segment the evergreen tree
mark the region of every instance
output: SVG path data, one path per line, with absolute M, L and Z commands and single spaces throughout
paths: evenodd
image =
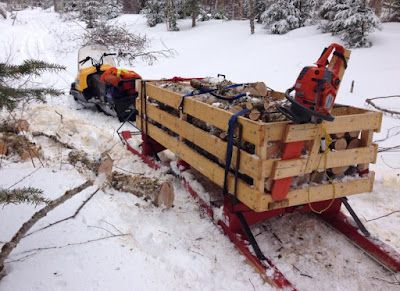
M 14 84 L 23 77 L 32 76 L 40 76 L 45 71 L 49 71 L 53 72 L 65 69 L 66 68 L 58 65 L 46 63 L 42 61 L 26 60 L 22 65 L 11 65 L 4 63 L 0 63 L 0 109 L 5 108 L 12 110 L 17 106 L 20 101 L 29 101 L 33 100 L 43 102 L 45 95 L 53 95 L 57 96 L 63 93 L 59 91 L 51 88 L 23 88 L 10 86 L 10 84 Z
M 278 0 L 270 6 L 262 15 L 262 20 L 265 28 L 267 29 L 268 33 L 277 34 L 284 34 L 291 30 L 295 29 L 300 27 L 302 22 L 301 16 L 301 12 L 299 8 L 299 0 Z
M 251 11 L 250 6 L 250 2 L 253 1 L 254 1 L 254 7 L 253 12 L 254 10 L 254 17 L 256 22 L 257 20 L 257 23 L 261 23 L 262 21 L 262 15 L 265 11 L 266 9 L 266 5 L 264 0 L 246 0 L 244 3 L 245 12 L 246 11 Z M 250 19 L 250 14 L 248 16 Z
M 398 22 L 400 22 L 400 0 L 395 0 L 394 2 L 393 0 L 391 12 L 389 16 L 389 21 Z
M 325 32 L 330 32 L 334 35 L 338 35 L 344 42 L 345 40 L 347 46 L 351 48 L 364 47 L 370 47 L 372 44 L 367 38 L 368 33 L 373 31 L 376 29 L 381 29 L 381 24 L 379 18 L 376 16 L 371 8 L 365 6 L 365 0 L 338 0 L 334 1 L 329 1 L 329 5 L 321 5 L 321 14 L 327 21 L 321 24 L 321 29 Z
M 141 13 L 144 13 L 147 19 L 147 24 L 151 27 L 153 27 L 160 23 L 164 22 L 166 19 L 166 13 L 165 8 L 166 10 L 165 4 L 165 0 L 148 0 L 144 9 Z

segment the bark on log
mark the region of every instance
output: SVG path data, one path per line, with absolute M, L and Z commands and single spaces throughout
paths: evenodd
M 345 132 L 341 133 L 336 133 L 331 135 L 332 138 L 335 139 L 339 139 L 344 137 L 345 136 Z
M 310 182 L 314 183 L 321 184 L 323 180 L 325 175 L 324 171 L 320 172 L 319 171 L 315 171 L 311 173 L 311 175 Z
M 135 196 L 142 197 L 149 199 L 157 206 L 165 205 L 167 209 L 173 206 L 174 198 L 174 191 L 171 182 L 161 182 L 157 179 L 145 177 L 127 175 L 122 173 L 114 172 L 113 171 L 110 183 L 111 187 L 117 190 L 134 194 Z
M 212 86 L 212 84 L 204 82 L 205 81 L 194 79 L 193 78 L 190 82 L 190 85 L 194 88 L 198 90 L 206 90 L 215 89 L 215 86 Z
M 277 141 L 278 142 L 271 142 L 268 144 L 267 151 L 267 159 L 271 159 L 278 158 L 282 155 L 282 148 L 283 146 L 281 142 Z
M 228 111 L 234 114 L 235 114 L 241 111 L 242 110 L 244 109 L 239 105 L 234 105 L 236 106 L 231 107 Z
M 350 139 L 358 138 L 360 131 L 351 131 L 353 132 L 348 132 L 346 133 L 346 137 Z
M 94 183 L 91 181 L 87 181 L 76 188 L 66 191 L 64 195 L 55 200 L 51 202 L 46 206 L 37 212 L 26 222 L 22 226 L 9 242 L 3 245 L 0 255 L 0 281 L 6 274 L 4 268 L 4 263 L 7 258 L 14 248 L 16 248 L 21 239 L 24 237 L 37 221 L 44 217 L 51 211 L 87 188 Z

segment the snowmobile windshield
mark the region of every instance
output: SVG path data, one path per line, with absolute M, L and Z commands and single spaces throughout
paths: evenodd
M 109 53 L 109 52 L 106 46 L 100 45 L 91 45 L 83 47 L 79 50 L 78 57 L 78 69 L 80 70 L 84 68 L 91 67 L 93 63 L 89 60 L 83 64 L 79 64 L 80 61 L 85 59 L 88 57 L 92 57 L 90 58 L 94 59 L 94 63 L 99 63 L 102 55 L 105 53 Z M 116 66 L 114 60 L 112 56 L 107 56 L 103 58 L 103 64 L 107 64 L 113 67 L 115 67 Z

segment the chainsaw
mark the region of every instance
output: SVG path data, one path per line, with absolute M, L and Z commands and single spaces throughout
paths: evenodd
M 340 44 L 333 43 L 327 48 L 325 48 L 322 54 L 316 63 L 316 66 L 308 66 L 303 68 L 298 77 L 293 87 L 288 89 L 285 93 L 287 100 L 291 103 L 290 107 L 277 107 L 280 112 L 297 124 L 310 123 L 320 124 L 323 120 L 331 122 L 335 119 L 330 113 L 333 107 L 337 92 L 341 81 L 339 75 L 342 65 L 347 69 L 347 62 L 344 53 L 344 49 Z M 330 64 L 328 59 L 331 54 L 338 57 L 334 64 Z M 295 90 L 294 98 L 289 94 Z

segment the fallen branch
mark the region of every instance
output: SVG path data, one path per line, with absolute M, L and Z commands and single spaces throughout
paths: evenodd
M 399 98 L 400 96 L 400 95 L 391 95 L 393 96 L 388 96 L 378 97 L 366 99 L 366 103 L 383 112 L 384 112 L 394 115 L 392 114 L 400 115 L 400 112 L 398 111 L 391 110 L 383 108 L 375 104 L 372 100 L 380 99 L 393 98 Z
M 391 282 L 383 279 L 373 277 L 369 277 L 371 278 L 385 283 L 393 285 L 400 285 L 400 282 L 399 281 L 395 282 Z
M 25 235 L 24 238 L 38 232 L 53 226 L 57 224 L 65 221 L 71 219 L 75 219 L 81 210 L 86 204 L 100 189 L 98 189 L 92 193 L 78 208 L 73 215 L 70 216 L 52 223 L 46 226 L 31 232 Z
M 42 132 L 32 132 L 32 135 L 33 137 L 44 136 L 52 140 L 53 141 L 62 145 L 66 148 L 69 149 L 74 149 L 76 148 L 71 145 L 61 141 L 58 137 L 54 135 L 50 135 Z
M 10 254 L 17 246 L 20 241 L 35 224 L 39 220 L 44 217 L 52 210 L 66 201 L 70 199 L 93 184 L 90 180 L 73 189 L 66 191 L 65 194 L 49 203 L 49 204 L 37 212 L 26 222 L 22 226 L 17 232 L 11 240 L 11 241 L 4 244 L 1 250 L 0 257 L 0 281 L 6 274 L 4 268 L 4 263 Z
M 376 220 L 389 216 L 393 214 L 398 213 L 400 212 L 400 210 L 396 210 L 396 211 L 391 212 L 385 215 L 378 217 L 368 220 L 365 221 L 368 222 Z
M 65 245 L 59 246 L 54 246 L 38 248 L 33 249 L 21 252 L 19 255 L 33 252 L 37 252 L 45 250 L 58 249 L 59 249 L 71 246 L 81 245 L 93 242 L 95 242 L 111 238 L 120 237 L 130 235 L 129 233 L 126 233 L 122 234 L 113 234 L 109 236 L 99 238 L 81 242 L 71 243 Z M 10 263 L 13 261 L 9 261 L 6 263 Z
M 398 169 L 400 169 L 400 167 L 394 167 L 386 163 L 386 162 L 383 158 L 383 156 L 381 156 L 381 158 L 384 164 L 388 166 L 389 168 L 397 170 Z

